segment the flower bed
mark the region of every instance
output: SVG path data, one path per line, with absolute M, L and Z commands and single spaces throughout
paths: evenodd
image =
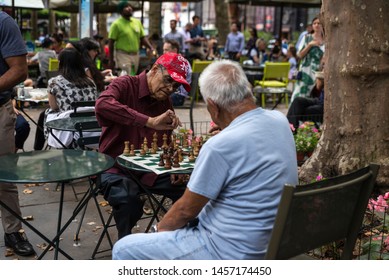
M 389 260 L 389 204 L 388 206 L 389 198 L 389 192 L 383 195 L 379 195 L 376 199 L 370 198 L 361 229 L 356 242 L 353 254 L 353 259 L 368 260 Z M 338 241 L 314 250 L 308 253 L 312 256 L 319 259 L 339 259 L 344 242 Z

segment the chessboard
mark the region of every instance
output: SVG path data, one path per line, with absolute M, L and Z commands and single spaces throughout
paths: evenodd
M 189 156 L 186 154 L 183 155 L 183 160 L 179 163 L 180 167 L 171 167 L 171 169 L 167 169 L 163 166 L 159 166 L 160 158 L 162 151 L 153 154 L 149 153 L 144 155 L 140 155 L 140 150 L 135 150 L 135 156 L 126 155 L 122 154 L 119 157 L 129 162 L 135 166 L 138 166 L 142 168 L 146 169 L 155 173 L 158 175 L 166 173 L 179 173 L 179 171 L 189 170 L 194 168 L 196 162 L 189 162 Z M 188 152 L 185 149 L 184 152 Z

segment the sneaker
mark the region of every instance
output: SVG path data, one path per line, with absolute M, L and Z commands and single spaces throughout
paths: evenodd
M 4 236 L 5 244 L 5 245 L 13 249 L 14 253 L 19 255 L 22 256 L 28 256 L 36 254 L 33 248 L 33 247 L 23 232 L 16 232 L 8 234 L 6 232 Z

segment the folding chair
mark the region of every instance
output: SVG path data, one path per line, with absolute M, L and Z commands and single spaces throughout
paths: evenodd
M 295 186 L 285 185 L 279 205 L 277 213 L 265 259 L 288 259 L 296 257 L 309 258 L 305 253 L 331 242 L 344 241 L 344 245 L 341 259 L 351 259 L 356 240 L 363 220 L 364 215 L 379 169 L 379 165 L 371 164 L 352 173 L 304 185 Z
M 192 70 L 192 76 L 194 72 L 195 73 L 200 73 L 209 65 L 214 61 L 210 61 L 206 60 L 205 61 L 199 60 L 195 60 L 193 61 Z M 196 94 L 196 102 L 198 102 L 199 96 L 199 92 L 197 89 Z
M 257 80 L 254 81 L 254 86 L 259 86 L 263 88 L 285 88 L 285 92 L 281 91 L 276 94 L 284 94 L 285 98 L 286 105 L 288 106 L 288 95 L 286 89 L 288 85 L 289 79 L 290 62 L 266 62 L 265 65 L 263 77 L 261 81 Z M 266 102 L 266 96 L 267 92 L 265 91 L 260 92 L 262 103 L 262 107 L 265 108 Z M 275 94 L 273 93 L 273 103 Z
M 57 71 L 59 68 L 59 60 L 54 58 L 49 58 L 49 66 L 48 70 L 51 71 Z

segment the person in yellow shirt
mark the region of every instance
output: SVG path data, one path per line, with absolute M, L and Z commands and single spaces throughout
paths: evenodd
M 132 17 L 133 13 L 133 7 L 126 1 L 121 1 L 118 6 L 118 10 L 122 16 L 113 22 L 110 28 L 109 35 L 109 49 L 110 53 L 109 58 L 109 65 L 111 69 L 120 68 L 127 71 L 128 74 L 135 74 L 138 72 L 139 62 L 139 54 L 140 42 L 152 51 L 154 51 L 153 47 L 145 36 L 142 24 L 138 19 Z

